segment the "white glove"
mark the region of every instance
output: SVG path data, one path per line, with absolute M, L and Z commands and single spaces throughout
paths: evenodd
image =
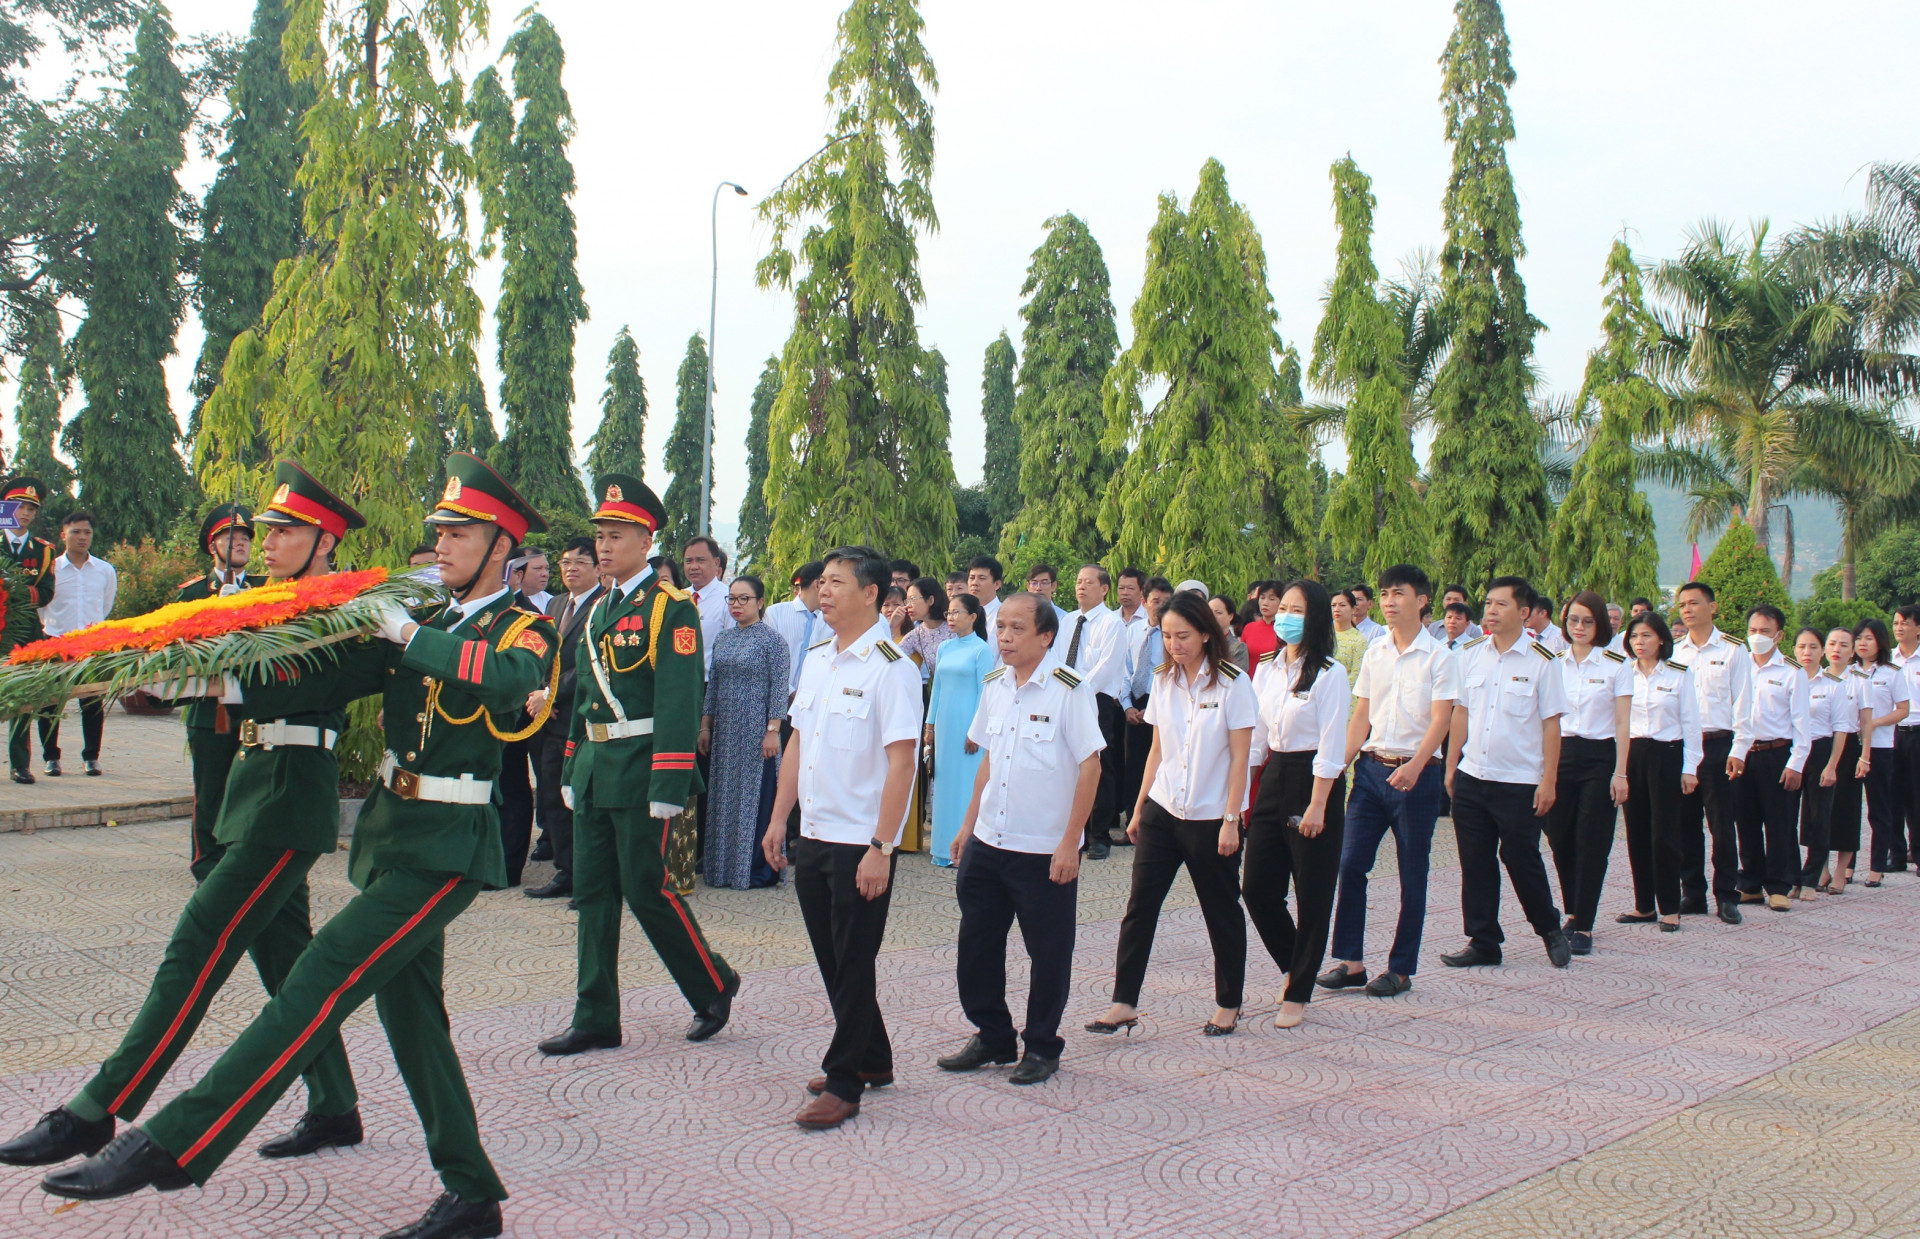
M 667 820 L 683 812 L 683 806 L 660 802 L 650 802 L 650 815 L 656 819 Z
M 574 792 L 571 786 L 561 786 L 560 793 L 564 806 L 570 811 L 574 809 Z
M 393 643 L 404 647 L 407 643 L 407 638 L 402 635 L 405 627 L 413 622 L 405 609 L 395 602 L 389 600 L 377 604 L 375 613 L 378 635 Z

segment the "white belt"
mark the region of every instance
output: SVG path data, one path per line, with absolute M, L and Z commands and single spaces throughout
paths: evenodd
M 611 740 L 650 735 L 654 732 L 654 719 L 649 717 L 621 721 L 609 724 L 591 723 L 586 724 L 587 738 L 589 742 L 605 742 Z
M 423 775 L 398 768 L 398 758 L 389 750 L 384 754 L 378 770 L 380 781 L 402 799 L 456 804 L 479 805 L 490 803 L 492 795 L 492 780 L 476 780 L 469 774 L 452 777 Z
M 311 726 L 287 724 L 283 719 L 270 721 L 242 720 L 239 730 L 240 745 L 270 750 L 277 747 L 315 747 L 331 749 L 338 738 L 338 732 Z

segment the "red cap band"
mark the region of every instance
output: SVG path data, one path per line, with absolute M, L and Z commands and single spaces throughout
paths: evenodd
M 324 531 L 333 535 L 337 540 L 343 538 L 346 531 L 346 517 L 301 495 L 289 492 L 286 496 L 269 505 L 269 510 L 282 512 L 309 524 L 316 525 Z
M 603 501 L 590 519 L 597 520 L 618 519 L 631 521 L 640 524 L 652 532 L 657 531 L 657 524 L 654 517 L 639 505 L 623 501 L 610 501 Z
M 36 489 L 29 485 L 22 484 L 7 490 L 5 494 L 0 495 L 0 500 L 22 499 L 37 504 L 41 503 L 41 497 Z
M 458 502 L 442 498 L 434 510 L 447 510 L 475 519 L 496 524 L 517 542 L 523 541 L 528 529 L 528 520 L 512 507 L 475 487 L 463 487 L 459 492 Z

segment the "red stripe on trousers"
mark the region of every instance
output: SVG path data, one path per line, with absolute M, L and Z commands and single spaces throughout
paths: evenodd
M 140 1068 L 107 1108 L 111 1114 L 119 1109 L 145 1076 L 155 1065 L 180 1029 L 188 1013 L 197 1000 L 218 962 L 223 955 L 236 928 L 283 870 L 294 853 L 288 849 L 282 855 L 235 913 L 217 940 L 215 948 L 201 969 L 187 997 L 163 1036 Z
M 224 1128 L 292 1058 L 327 1019 L 338 999 L 349 989 L 394 945 L 421 922 L 443 898 L 463 880 L 457 877 L 448 880 L 421 908 L 353 970 L 345 980 L 329 994 L 314 1017 L 302 1032 L 274 1062 L 177 1161 L 183 1168 L 210 1144 Z
M 701 938 L 675 892 L 670 888 L 670 878 L 666 871 L 666 855 L 668 832 L 663 822 L 661 849 L 663 872 L 661 892 L 677 914 L 688 937 L 694 945 L 702 963 L 717 989 L 725 988 Z

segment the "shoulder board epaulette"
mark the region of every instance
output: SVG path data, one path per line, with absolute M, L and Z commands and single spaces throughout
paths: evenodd
M 1860 667 L 1855 666 L 1850 668 L 1851 673 L 1856 676 L 1865 679 L 1871 679 L 1871 673 Z
M 1678 671 L 1685 672 L 1689 671 L 1690 665 L 1670 659 L 1666 661 L 1666 665 Z
M 176 588 L 181 589 L 185 589 L 197 584 L 206 579 L 205 575 L 201 574 L 193 577 L 185 581 L 180 582 Z
M 1616 663 L 1623 663 L 1627 660 L 1625 655 L 1610 649 L 1602 649 L 1602 656 Z
M 1469 640 L 1460 648 L 1467 649 L 1471 649 L 1481 644 L 1489 639 L 1484 633 L 1482 636 Z
M 1278 649 L 1261 654 L 1259 657 L 1257 665 L 1263 665 L 1272 662 L 1278 658 Z
M 1056 667 L 1053 673 L 1054 678 L 1064 684 L 1070 689 L 1077 688 L 1082 682 L 1081 678 L 1074 672 L 1064 667 Z
M 1170 659 L 1157 665 L 1154 669 L 1154 674 L 1157 675 L 1163 674 L 1170 670 L 1174 665 Z
M 1740 636 L 1723 632 L 1722 634 L 1730 642 L 1744 649 L 1748 647 L 1748 643 L 1746 639 Z
M 1823 668 L 1821 674 L 1835 682 L 1843 682 L 1842 677 L 1837 675 L 1829 668 Z
M 657 583 L 660 590 L 670 598 L 679 601 L 685 601 L 691 598 L 690 592 L 680 589 L 663 577 L 658 577 Z
M 983 676 L 982 681 L 983 684 L 997 679 L 1004 675 L 1007 669 L 1005 664 L 995 668 Z
M 883 639 L 875 644 L 875 650 L 882 658 L 891 663 L 900 660 L 903 656 L 900 650 L 888 640 Z
M 1323 661 L 1322 670 L 1331 670 L 1336 664 L 1336 659 L 1332 658 L 1328 658 Z
M 531 616 L 537 619 L 542 619 L 549 618 L 543 613 L 529 608 L 517 606 L 510 606 L 507 610 L 523 615 Z
M 1237 664 L 1227 660 L 1223 660 L 1216 663 L 1216 671 L 1220 674 L 1226 676 L 1229 680 L 1241 678 L 1245 673 Z
M 820 647 L 829 643 L 835 639 L 833 634 L 829 633 L 829 635 L 814 643 L 808 647 L 809 650 Z
M 1545 659 L 1552 660 L 1558 657 L 1553 650 L 1540 641 L 1535 641 L 1531 643 L 1533 649 Z

